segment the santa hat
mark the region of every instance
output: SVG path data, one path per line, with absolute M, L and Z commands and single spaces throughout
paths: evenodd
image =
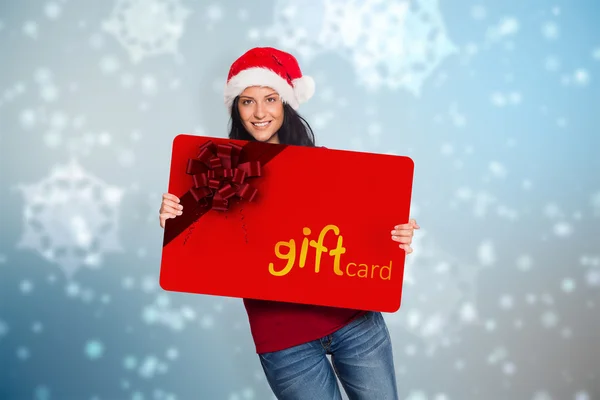
M 299 105 L 312 97 L 315 91 L 315 82 L 311 76 L 303 76 L 296 58 L 290 54 L 270 47 L 257 47 L 248 51 L 236 60 L 232 65 L 229 72 L 224 92 L 224 100 L 230 112 L 233 100 L 249 86 L 261 86 L 270 87 L 277 91 L 282 101 L 289 104 L 293 109 L 297 109 Z

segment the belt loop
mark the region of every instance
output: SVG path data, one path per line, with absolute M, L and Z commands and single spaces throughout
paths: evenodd
M 320 341 L 321 345 L 325 350 L 329 350 L 329 348 L 333 340 L 333 335 L 328 335 L 326 336 L 321 338 Z M 327 340 L 327 343 L 325 344 L 324 345 L 324 340 Z

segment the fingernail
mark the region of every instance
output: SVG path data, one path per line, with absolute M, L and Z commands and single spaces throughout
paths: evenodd
M 182 210 L 183 208 L 182 204 L 181 206 L 180 204 L 179 209 Z
M 182 211 L 180 211 L 176 214 L 178 215 L 182 215 Z

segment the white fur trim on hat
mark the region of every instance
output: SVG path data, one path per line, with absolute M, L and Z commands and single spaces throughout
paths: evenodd
M 309 76 L 303 76 L 303 77 L 296 79 L 293 81 L 295 89 L 296 96 L 299 102 L 302 103 L 310 99 L 314 95 L 315 91 L 315 82 L 313 78 Z
M 306 76 L 295 80 L 293 84 L 301 84 L 294 89 L 288 82 L 279 75 L 270 69 L 256 67 L 244 70 L 229 80 L 225 87 L 224 94 L 224 101 L 229 110 L 231 110 L 232 103 L 236 96 L 240 95 L 247 87 L 256 86 L 270 87 L 279 93 L 281 100 L 287 103 L 294 109 L 298 109 L 300 103 L 311 97 L 314 92 L 314 80 Z

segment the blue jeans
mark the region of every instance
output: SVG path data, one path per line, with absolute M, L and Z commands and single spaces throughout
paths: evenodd
M 397 400 L 398 398 L 390 336 L 382 314 L 378 312 L 371 312 L 357 319 L 332 334 L 317 340 L 275 352 L 258 354 L 268 382 L 278 400 L 342 400 L 341 393 L 336 378 L 337 376 L 350 400 Z M 326 354 L 330 354 L 332 363 L 327 359 Z

